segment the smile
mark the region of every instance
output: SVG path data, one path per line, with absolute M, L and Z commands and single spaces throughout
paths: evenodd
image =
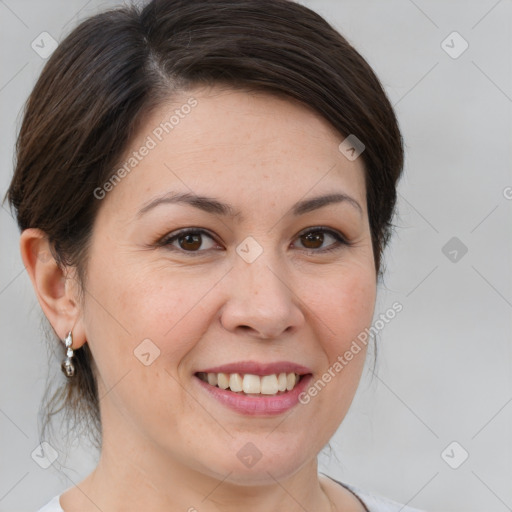
M 211 386 L 241 394 L 250 395 L 261 395 L 276 396 L 293 390 L 301 379 L 301 375 L 292 372 L 266 375 L 261 376 L 248 373 L 247 374 L 233 373 L 215 373 L 197 372 L 197 377 Z
M 289 362 L 259 363 L 252 361 L 245 361 L 209 368 L 195 373 L 193 381 L 198 387 L 198 392 L 222 406 L 242 415 L 270 417 L 284 413 L 300 404 L 299 399 L 300 394 L 308 387 L 313 377 L 311 370 L 304 366 Z

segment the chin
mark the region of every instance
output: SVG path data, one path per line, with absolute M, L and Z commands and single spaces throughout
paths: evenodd
M 316 460 L 316 453 L 312 444 L 305 438 L 292 440 L 289 435 L 277 434 L 274 440 L 269 441 L 267 432 L 262 432 L 259 436 L 256 434 L 251 436 L 245 435 L 241 438 L 233 438 L 230 446 L 220 447 L 219 453 L 212 455 L 211 460 L 203 464 L 207 469 L 208 474 L 212 477 L 239 485 L 248 486 L 266 485 L 275 484 L 275 480 L 284 480 L 292 476 L 311 460 Z M 283 437 L 287 437 L 288 442 L 283 442 Z

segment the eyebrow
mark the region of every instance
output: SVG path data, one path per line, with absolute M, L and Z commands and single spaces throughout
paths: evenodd
M 184 204 L 189 205 L 209 213 L 235 219 L 241 222 L 244 218 L 241 212 L 233 208 L 230 204 L 222 202 L 214 198 L 192 193 L 185 193 L 169 192 L 163 196 L 155 198 L 143 206 L 137 213 L 137 218 L 160 205 L 167 204 Z M 344 193 L 332 193 L 297 202 L 289 211 L 295 216 L 298 216 L 321 208 L 330 204 L 345 202 L 358 211 L 362 217 L 363 211 L 360 205 L 355 199 Z

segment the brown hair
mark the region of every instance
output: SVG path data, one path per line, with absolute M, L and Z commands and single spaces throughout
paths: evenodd
M 364 59 L 337 31 L 315 12 L 290 0 L 153 0 L 141 9 L 133 6 L 107 11 L 85 20 L 64 39 L 49 59 L 27 102 L 16 148 L 16 168 L 7 196 L 16 213 L 20 230 L 37 227 L 46 232 L 58 265 L 75 266 L 81 283 L 85 283 L 88 245 L 94 220 L 100 204 L 93 191 L 108 181 L 144 117 L 177 91 L 197 85 L 225 84 L 232 87 L 257 89 L 298 99 L 328 120 L 343 137 L 353 134 L 365 144 L 361 157 L 365 165 L 366 193 L 376 272 L 381 277 L 381 254 L 390 236 L 396 199 L 396 185 L 403 168 L 403 150 L 401 134 L 392 108 L 377 77 Z M 47 405 L 45 429 L 56 410 L 51 410 L 58 402 L 77 419 L 91 419 L 98 448 L 101 437 L 99 403 L 92 357 L 87 343 L 74 354 L 78 374 L 61 388 Z

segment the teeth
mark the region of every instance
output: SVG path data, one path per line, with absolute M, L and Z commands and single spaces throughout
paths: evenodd
M 275 395 L 280 392 L 291 391 L 295 386 L 301 377 L 294 373 L 283 373 L 260 376 L 252 374 L 247 374 L 243 375 L 238 373 L 229 374 L 223 373 L 199 373 L 198 375 L 203 381 L 208 382 L 211 386 L 216 386 L 222 389 L 229 389 L 234 392 L 243 392 L 247 394 L 252 394 Z
M 243 385 L 242 385 L 244 393 L 264 393 L 263 389 L 263 379 L 256 375 L 246 374 L 243 378 Z
M 296 378 L 294 373 L 290 373 L 288 374 L 287 375 L 287 383 L 286 388 L 288 391 L 293 389 L 296 383 Z
M 241 392 L 243 389 L 243 384 L 242 377 L 240 374 L 236 373 L 230 375 L 229 384 L 231 391 L 237 392 Z
M 221 373 L 217 373 L 217 385 L 222 389 L 227 389 L 229 386 L 230 381 L 229 376 L 228 374 Z
M 287 383 L 287 374 L 285 373 L 280 373 L 278 377 L 278 390 L 282 392 L 285 391 L 286 391 Z
M 278 392 L 278 379 L 276 375 L 269 375 L 261 377 L 261 394 L 274 395 Z M 295 374 L 289 374 L 293 376 L 295 382 Z

